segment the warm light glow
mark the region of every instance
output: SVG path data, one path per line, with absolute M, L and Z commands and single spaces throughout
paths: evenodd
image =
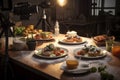
M 67 1 L 68 0 L 57 0 L 57 2 L 61 7 L 62 5 L 62 7 L 66 5 Z

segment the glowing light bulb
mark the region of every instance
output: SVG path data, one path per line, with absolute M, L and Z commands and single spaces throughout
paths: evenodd
M 58 4 L 63 7 L 64 6 L 66 5 L 67 1 L 68 0 L 57 0 Z

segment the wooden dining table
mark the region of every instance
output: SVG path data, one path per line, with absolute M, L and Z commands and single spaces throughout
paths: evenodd
M 92 38 L 82 37 L 81 35 L 82 41 L 85 43 L 77 44 L 63 44 L 59 43 L 60 40 L 65 39 L 65 35 L 63 34 L 59 34 L 59 36 L 54 36 L 54 41 L 40 41 L 36 42 L 39 44 L 36 46 L 36 50 L 40 48 L 44 48 L 46 45 L 53 44 L 58 47 L 60 47 L 64 48 L 68 50 L 68 56 L 63 57 L 54 59 L 49 59 L 37 58 L 33 56 L 34 54 L 34 50 L 31 51 L 27 50 L 17 50 L 19 51 L 9 49 L 9 56 L 11 61 L 20 66 L 23 67 L 28 70 L 32 71 L 34 74 L 41 75 L 48 79 L 49 80 L 101 80 L 99 72 L 95 72 L 93 73 L 87 72 L 78 74 L 68 73 L 64 71 L 61 67 L 66 61 L 66 60 L 70 59 L 72 60 L 74 59 L 79 61 L 79 63 L 84 62 L 89 63 L 93 63 L 93 66 L 98 64 L 100 63 L 107 66 L 106 70 L 113 75 L 114 75 L 114 80 L 120 80 L 120 59 L 114 56 L 113 56 L 111 52 L 108 52 L 106 56 L 102 58 L 98 59 L 86 59 L 76 58 L 74 55 L 74 50 L 81 47 L 85 45 L 96 45 L 93 40 Z M 105 50 L 105 46 L 101 47 L 98 48 Z

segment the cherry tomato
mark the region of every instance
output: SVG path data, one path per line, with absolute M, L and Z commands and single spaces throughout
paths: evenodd
M 60 50 L 60 53 L 64 53 L 64 50 Z

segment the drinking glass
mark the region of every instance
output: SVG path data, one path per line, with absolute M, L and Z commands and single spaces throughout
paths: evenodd
M 108 37 L 105 42 L 106 44 L 106 50 L 110 52 L 111 52 L 114 40 L 112 37 Z
M 115 42 L 112 47 L 112 54 L 115 56 L 120 58 L 120 42 Z

